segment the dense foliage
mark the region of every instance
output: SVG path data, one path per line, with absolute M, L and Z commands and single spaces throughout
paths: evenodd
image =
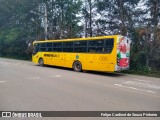
M 35 40 L 44 40 L 46 34 L 49 39 L 56 39 L 69 38 L 84 37 L 106 35 L 120 34 L 126 36 L 132 40 L 131 59 L 131 69 L 136 70 L 147 70 L 151 69 L 160 70 L 160 4 L 160 0 L 30 0 L 0 0 L 0 56 L 10 57 L 21 58 L 27 59 L 31 57 L 31 50 L 32 52 L 31 43 Z M 45 4 L 46 8 L 47 16 L 44 16 L 44 12 L 40 11 L 41 6 Z M 45 32 L 44 21 L 44 17 L 47 17 L 47 34 Z

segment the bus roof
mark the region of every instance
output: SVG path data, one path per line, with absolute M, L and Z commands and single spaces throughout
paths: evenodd
M 110 38 L 114 38 L 118 36 L 119 35 L 112 35 L 110 36 L 103 36 L 93 37 L 81 38 L 77 38 L 65 39 L 51 40 L 50 40 L 36 41 L 32 43 L 37 43 L 50 42 L 59 42 L 72 41 L 85 40 L 94 40 L 101 39 Z

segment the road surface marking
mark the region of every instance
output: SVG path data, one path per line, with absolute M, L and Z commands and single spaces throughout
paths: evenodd
M 27 79 L 33 79 L 31 80 L 37 79 L 41 79 L 38 77 L 32 77 Z
M 130 85 L 135 85 L 140 87 L 149 88 L 156 89 L 160 89 L 160 86 L 152 84 L 147 83 L 143 83 L 132 81 L 128 81 L 124 82 L 125 84 Z
M 113 84 L 116 86 L 127 88 L 137 90 L 145 92 L 153 93 L 157 93 L 153 91 L 140 89 L 132 87 L 120 85 L 121 84 Z
M 0 81 L 0 83 L 3 83 L 7 81 L 5 81 Z
M 47 76 L 50 77 L 61 77 L 61 75 L 53 75 L 51 76 Z
M 150 81 L 138 79 L 132 79 L 134 80 L 144 82 L 152 82 Z

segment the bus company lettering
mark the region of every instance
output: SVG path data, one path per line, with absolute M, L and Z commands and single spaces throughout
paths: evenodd
M 44 54 L 45 57 L 58 57 L 59 59 L 60 55 L 58 54 Z

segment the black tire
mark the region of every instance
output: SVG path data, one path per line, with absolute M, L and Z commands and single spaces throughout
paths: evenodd
M 82 66 L 80 62 L 79 61 L 75 61 L 73 65 L 73 67 L 74 71 L 78 72 L 82 71 Z
M 41 67 L 45 66 L 44 65 L 44 61 L 41 57 L 38 62 Z

